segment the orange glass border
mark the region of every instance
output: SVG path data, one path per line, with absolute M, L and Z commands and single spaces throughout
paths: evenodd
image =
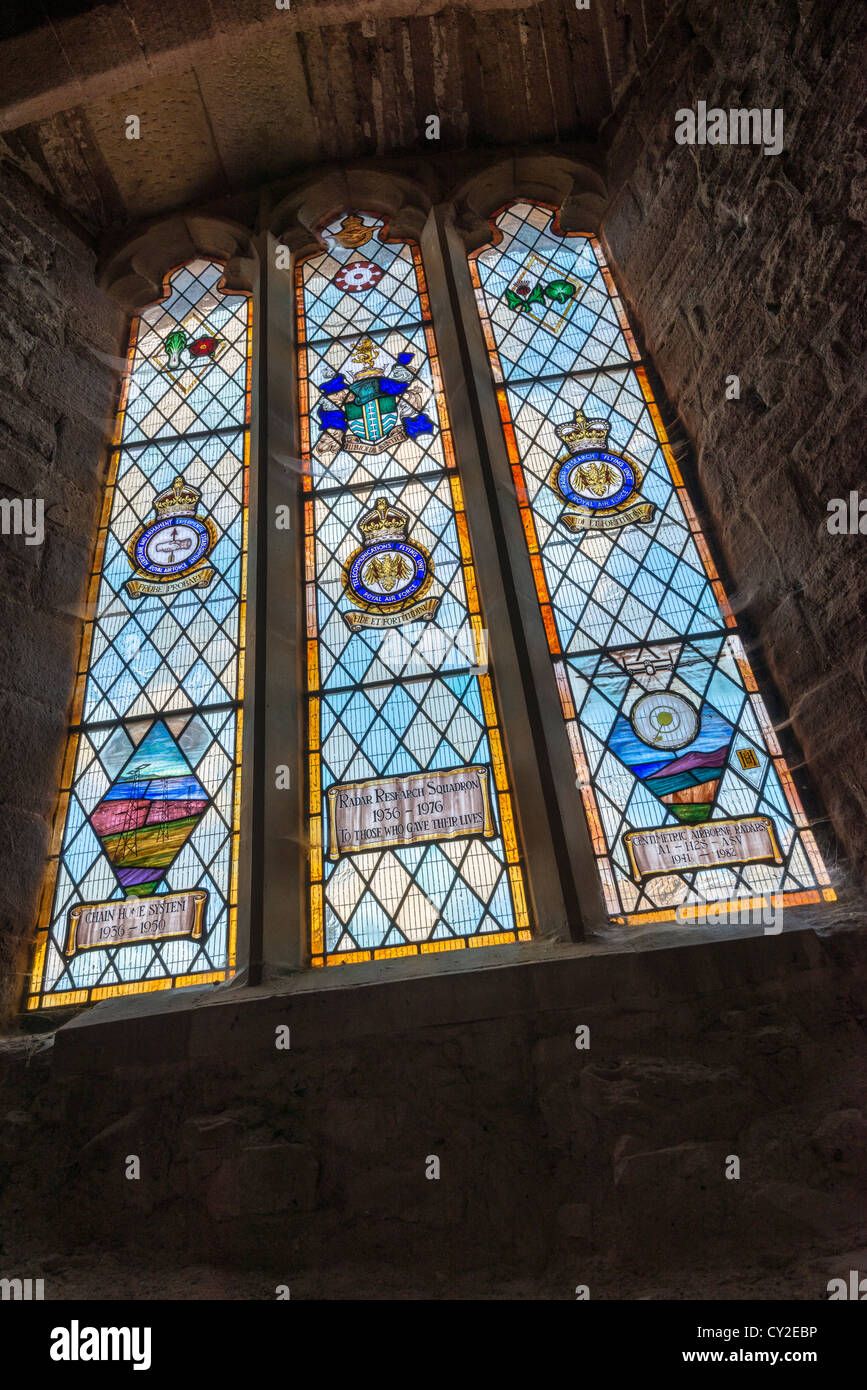
M 319 641 L 316 600 L 315 530 L 310 433 L 310 401 L 303 268 L 308 261 L 325 253 L 321 247 L 298 258 L 295 267 L 296 334 L 304 522 L 304 601 L 307 647 L 306 674 L 307 714 L 307 817 L 309 829 L 308 881 L 310 909 L 310 965 L 317 967 L 427 954 L 447 950 L 524 941 L 532 939 L 522 861 L 492 682 L 488 673 L 478 675 L 499 811 L 507 877 L 516 926 L 514 931 L 463 936 L 447 940 L 330 954 L 324 952 L 324 879 L 319 728 Z M 475 633 L 481 634 L 483 623 L 463 497 L 456 461 L 420 245 L 414 238 L 388 237 L 389 219 L 372 211 L 353 209 L 384 221 L 378 235 L 380 242 L 407 246 L 412 253 L 428 359 L 439 418 L 445 464 L 444 475 L 449 480 L 454 517 L 458 534 L 468 614 Z M 327 226 L 343 209 L 332 210 L 319 226 Z M 388 485 L 413 481 L 409 473 L 405 479 L 389 479 Z M 386 331 L 401 332 L 399 324 Z
M 502 205 L 489 216 L 493 239 L 468 253 L 469 269 L 489 360 L 501 423 L 536 590 L 554 670 L 605 905 L 613 922 L 628 925 L 672 919 L 676 908 L 625 914 L 621 905 L 598 804 L 583 749 L 542 561 L 524 470 L 508 400 L 508 390 L 477 264 L 478 257 L 503 240 L 503 231 L 494 224 L 501 213 L 521 202 L 552 212 L 551 232 L 563 238 L 574 237 L 589 241 L 610 296 L 631 357 L 610 370 L 634 370 L 663 456 L 724 622 L 740 648 L 736 660 L 769 754 L 776 770 L 796 828 L 820 888 L 773 893 L 774 902 L 789 906 L 837 899 L 828 874 L 758 690 L 758 686 L 737 632 L 736 620 L 676 460 L 629 322 L 599 239 L 589 232 L 562 232 L 556 205 L 523 197 Z M 713 904 L 719 910 L 744 905 L 741 898 Z
M 239 625 L 233 814 L 227 898 L 227 963 L 224 970 L 162 980 L 133 982 L 104 987 L 94 986 L 72 991 L 44 993 L 42 989 L 56 883 L 69 798 L 72 788 L 86 685 L 95 621 L 94 613 L 99 590 L 121 454 L 129 388 L 135 369 L 135 356 L 144 312 L 171 298 L 171 278 L 196 258 L 227 266 L 219 257 L 196 257 L 174 264 L 163 277 L 163 293 L 130 319 L 125 364 L 118 388 L 105 485 L 91 568 L 86 587 L 85 610 L 80 641 L 60 783 L 50 822 L 49 844 L 38 903 L 32 963 L 25 1001 L 26 1011 L 80 1005 L 106 998 L 222 981 L 230 977 L 237 967 L 237 926 L 244 691 L 249 512 L 248 508 L 251 435 L 253 292 L 227 287 L 225 271 L 214 287 L 218 293 L 247 299 L 246 348 L 246 398 L 243 424 L 237 430 L 243 434 L 241 571 L 239 583 Z

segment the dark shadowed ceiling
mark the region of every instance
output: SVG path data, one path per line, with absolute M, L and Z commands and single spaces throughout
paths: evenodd
M 432 0 L 287 0 L 198 0 L 111 0 L 102 4 L 47 0 L 43 4 L 7 6 L 0 24 L 0 155 L 23 166 L 94 232 L 244 190 L 312 165 L 337 159 L 593 139 L 665 17 L 672 0 L 591 0 L 587 10 L 570 0 L 476 0 L 447 4 Z M 440 141 L 426 139 L 427 117 L 440 118 Z M 140 120 L 140 140 L 127 139 L 129 115 Z

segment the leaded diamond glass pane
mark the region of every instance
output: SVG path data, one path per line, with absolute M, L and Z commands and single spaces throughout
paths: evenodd
M 299 364 L 305 461 L 310 787 L 311 940 L 314 965 L 515 939 L 528 935 L 525 895 L 493 688 L 485 664 L 485 646 L 463 496 L 455 465 L 418 248 L 388 241 L 382 222 L 362 214 L 345 214 L 321 234 L 328 249 L 299 266 Z
M 85 620 L 81 668 L 42 907 L 30 1007 L 84 1002 L 113 994 L 221 980 L 234 966 L 246 548 L 246 489 L 250 308 L 248 298 L 220 290 L 224 267 L 199 258 L 173 273 L 163 299 L 135 320 Z
M 679 916 L 691 921 L 710 903 L 718 911 L 750 901 L 796 904 L 833 898 L 829 880 L 735 629 L 736 624 L 680 473 L 601 247 L 592 236 L 562 236 L 548 208 L 521 201 L 492 219 L 493 245 L 471 256 L 471 267 L 542 612 L 607 909 L 620 922 Z

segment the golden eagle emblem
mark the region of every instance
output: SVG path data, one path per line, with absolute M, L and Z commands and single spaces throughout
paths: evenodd
M 622 480 L 618 473 L 605 462 L 600 461 L 595 463 L 584 463 L 580 468 L 576 470 L 574 476 L 582 489 L 602 498 L 610 487 L 619 488 Z
M 404 555 L 398 552 L 391 552 L 374 556 L 365 567 L 362 574 L 362 580 L 365 585 L 377 584 L 383 592 L 390 593 L 396 588 L 399 582 L 410 579 L 414 571 L 414 567 Z
M 343 580 L 346 596 L 352 605 L 364 611 L 360 613 L 345 612 L 344 618 L 351 631 L 357 632 L 364 628 L 394 627 L 406 623 L 432 620 L 439 602 L 438 598 L 424 598 L 434 579 L 434 566 L 430 553 L 420 544 L 408 537 L 410 516 L 384 496 L 379 496 L 374 507 L 360 518 L 358 524 L 364 543 L 350 554 L 343 567 Z

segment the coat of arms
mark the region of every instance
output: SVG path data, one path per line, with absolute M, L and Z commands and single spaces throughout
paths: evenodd
M 360 365 L 350 384 L 341 373 L 326 381 L 321 388 L 330 402 L 317 408 L 323 430 L 311 452 L 326 468 L 344 447 L 349 453 L 375 455 L 393 451 L 409 439 L 434 432 L 434 423 L 421 410 L 426 395 L 420 382 L 412 381 L 407 365 L 415 354 L 402 352 L 397 358 L 398 366 L 388 374 L 374 364 L 382 352 L 369 337 L 363 337 L 353 350 L 350 360 Z
M 556 427 L 556 432 L 567 447 L 567 458 L 556 460 L 548 482 L 568 506 L 561 519 L 565 526 L 573 532 L 616 529 L 629 524 L 649 524 L 655 517 L 655 505 L 638 499 L 643 474 L 637 462 L 625 453 L 614 453 L 606 448 L 609 426 L 605 419 L 588 419 L 576 408 L 574 422 Z
M 215 577 L 215 571 L 205 563 L 218 539 L 217 528 L 211 520 L 197 515 L 201 495 L 196 487 L 177 476 L 171 485 L 154 499 L 155 519 L 139 527 L 127 543 L 127 552 L 135 576 L 126 582 L 127 591 L 134 599 L 144 594 L 168 595 L 185 589 L 207 587 Z
M 351 603 L 362 612 L 344 612 L 345 620 L 353 633 L 365 628 L 390 628 L 417 621 L 433 619 L 439 598 L 424 598 L 433 581 L 434 567 L 430 554 L 424 547 L 408 538 L 409 516 L 380 497 L 374 508 L 362 518 L 359 527 L 364 543 L 350 555 L 344 567 L 343 578 L 345 591 Z

